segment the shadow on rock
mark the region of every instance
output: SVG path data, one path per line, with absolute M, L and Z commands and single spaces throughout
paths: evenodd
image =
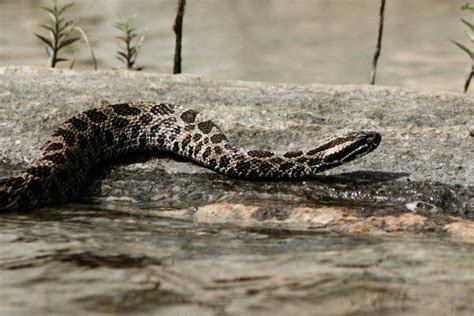
M 329 183 L 352 184 L 367 184 L 383 182 L 395 180 L 405 177 L 409 176 L 409 173 L 395 172 L 369 171 L 365 170 L 359 170 L 361 171 L 348 172 L 335 175 L 323 175 L 315 177 L 314 180 L 323 183 Z

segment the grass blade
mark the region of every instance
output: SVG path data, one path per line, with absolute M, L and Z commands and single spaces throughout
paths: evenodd
M 70 3 L 63 6 L 63 7 L 59 9 L 58 14 L 58 15 L 62 15 L 63 13 L 74 5 L 74 3 Z
M 468 48 L 462 44 L 456 41 L 452 41 L 454 40 L 450 41 L 452 42 L 456 45 L 467 54 L 468 54 L 468 56 L 472 59 L 474 59 L 474 52 L 472 51 Z
M 98 68 L 97 62 L 94 51 L 86 34 L 83 29 L 77 26 L 75 26 L 74 29 L 78 31 L 88 47 L 89 47 L 91 56 L 94 66 L 94 70 L 97 70 Z
M 56 58 L 56 63 L 61 62 L 68 61 L 68 59 L 64 58 Z
M 474 32 L 474 24 L 471 23 L 464 19 L 461 19 L 462 23 L 463 23 L 472 31 L 470 32 Z
M 34 33 L 35 36 L 43 42 L 49 47 L 54 50 L 54 47 L 51 41 L 43 36 L 36 33 Z
M 67 46 L 68 46 L 77 41 L 80 40 L 80 37 L 76 37 L 74 38 L 68 38 L 63 41 L 61 41 L 58 47 L 58 51 Z
M 43 28 L 54 34 L 55 30 L 50 25 L 44 24 L 43 24 L 38 25 L 42 28 Z

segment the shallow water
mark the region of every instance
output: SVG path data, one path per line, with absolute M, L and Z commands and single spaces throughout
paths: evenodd
M 268 0 L 263 1 L 239 0 L 189 1 L 185 18 L 183 52 L 183 70 L 188 73 L 204 75 L 214 78 L 299 83 L 317 83 L 350 84 L 368 83 L 377 27 L 379 1 L 368 0 L 350 1 L 312 0 L 290 1 Z M 470 66 L 468 57 L 451 43 L 450 39 L 467 42 L 463 26 L 459 19 L 463 14 L 459 9 L 466 0 L 424 0 L 420 1 L 399 0 L 387 2 L 386 21 L 383 48 L 378 71 L 377 84 L 426 89 L 460 91 Z M 138 15 L 137 24 L 140 29 L 148 29 L 145 43 L 137 63 L 146 67 L 146 71 L 171 73 L 174 44 L 174 35 L 171 29 L 175 12 L 176 0 L 153 1 L 79 0 L 68 16 L 81 20 L 80 24 L 90 37 L 101 68 L 121 67 L 114 56 L 116 48 L 114 22 L 117 16 Z M 0 66 L 15 64 L 46 65 L 47 59 L 40 42 L 32 35 L 46 16 L 39 10 L 39 0 L 6 0 L 0 2 Z M 74 54 L 77 59 L 75 67 L 81 69 L 91 68 L 88 49 L 83 47 Z
M 76 314 L 80 311 L 87 313 L 161 312 L 181 315 L 185 313 L 211 315 L 223 314 L 250 315 L 287 315 L 290 311 L 301 316 L 315 310 L 321 310 L 328 314 L 393 313 L 409 312 L 415 314 L 473 314 L 472 298 L 474 294 L 473 263 L 474 244 L 446 241 L 424 237 L 351 236 L 303 231 L 240 228 L 233 226 L 195 224 L 191 222 L 169 219 L 160 212 L 129 213 L 126 207 L 115 211 L 106 211 L 83 205 L 70 205 L 69 210 L 49 209 L 45 213 L 3 215 L 1 220 L 0 261 L 1 311 L 18 314 L 47 313 Z

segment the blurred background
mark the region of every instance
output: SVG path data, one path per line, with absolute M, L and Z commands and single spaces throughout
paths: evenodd
M 183 72 L 207 76 L 211 78 L 296 83 L 363 84 L 369 83 L 372 58 L 376 41 L 380 0 L 188 0 L 184 20 L 183 43 Z M 449 40 L 468 42 L 464 27 L 459 18 L 472 18 L 459 8 L 468 0 L 387 0 L 382 51 L 377 70 L 377 84 L 432 90 L 450 90 L 460 92 L 471 66 L 469 58 Z M 115 57 L 118 31 L 113 27 L 118 15 L 125 16 L 137 15 L 136 24 L 140 31 L 148 31 L 136 65 L 145 67 L 144 71 L 171 73 L 175 40 L 172 27 L 176 11 L 177 0 L 78 0 L 65 16 L 80 21 L 80 25 L 86 32 L 93 47 L 101 69 L 123 68 Z M 39 8 L 47 2 L 32 0 L 0 0 L 0 66 L 15 65 L 47 65 L 47 56 L 43 45 L 32 33 L 46 33 L 37 26 L 46 20 L 46 13 Z M 75 69 L 93 69 L 88 48 L 84 45 L 75 45 L 76 49 L 67 53 L 76 57 Z M 69 66 L 64 62 L 60 67 Z M 64 4 L 72 1 L 59 1 Z

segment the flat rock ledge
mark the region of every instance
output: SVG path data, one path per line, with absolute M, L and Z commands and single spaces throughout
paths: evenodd
M 310 148 L 335 134 L 359 129 L 380 131 L 384 139 L 376 151 L 356 161 L 325 173 L 311 181 L 255 182 L 229 179 L 178 157 L 159 153 L 127 157 L 96 170 L 81 199 L 69 204 L 28 213 L 0 214 L 0 310 L 18 314 L 45 313 L 76 314 L 80 312 L 105 313 L 236 314 L 310 314 L 315 310 L 331 314 L 394 312 L 420 314 L 473 314 L 474 278 L 474 102 L 472 96 L 444 92 L 415 91 L 391 87 L 363 86 L 295 85 L 232 81 L 216 81 L 197 76 L 155 74 L 125 71 L 101 71 L 81 72 L 30 67 L 0 67 L 0 177 L 11 176 L 27 165 L 40 145 L 57 125 L 75 113 L 106 103 L 143 100 L 175 103 L 199 110 L 217 123 L 232 141 L 244 148 L 283 151 Z

